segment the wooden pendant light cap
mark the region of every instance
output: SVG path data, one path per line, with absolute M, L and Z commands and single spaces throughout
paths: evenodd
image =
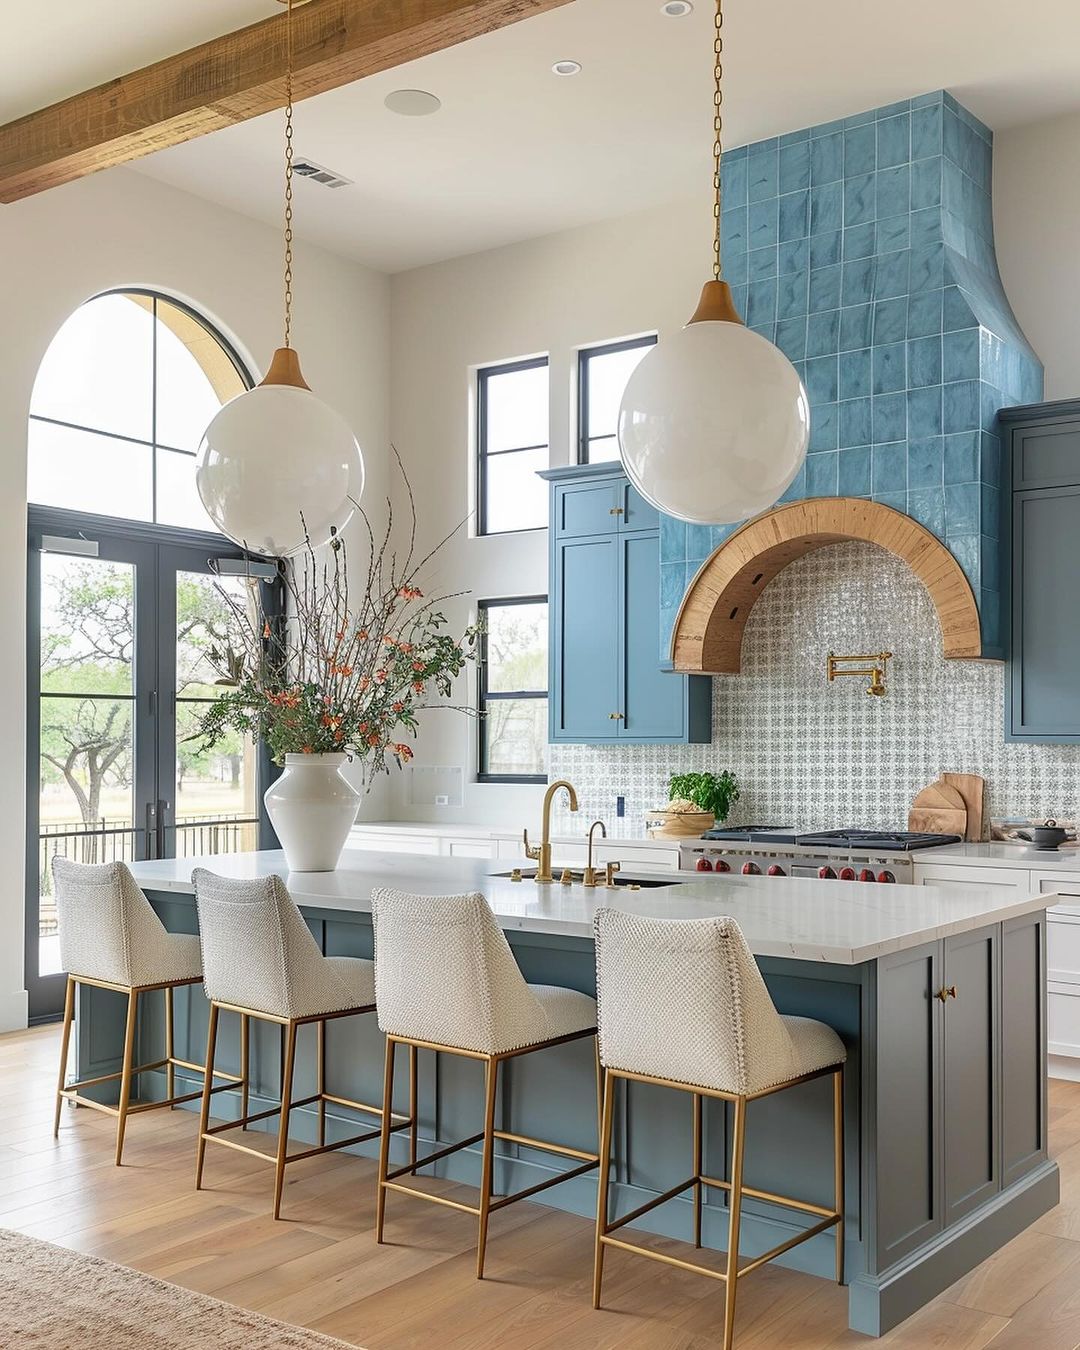
M 264 378 L 260 383 L 264 385 L 286 385 L 309 390 L 310 387 L 303 378 L 296 349 L 283 347 L 275 350 L 270 366 Z
M 741 317 L 736 309 L 728 283 L 721 280 L 712 280 L 704 284 L 698 306 L 688 323 L 711 321 L 724 321 L 742 323 Z

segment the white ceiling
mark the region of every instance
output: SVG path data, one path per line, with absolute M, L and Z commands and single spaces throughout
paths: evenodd
M 296 116 L 296 151 L 356 182 L 337 190 L 302 181 L 297 186 L 297 232 L 302 236 L 382 270 L 395 271 L 622 214 L 710 188 L 712 0 L 698 0 L 690 18 L 662 18 L 659 0 L 577 0 L 563 8 L 300 104 Z M 995 130 L 1080 108 L 1077 0 L 726 0 L 725 140 L 737 145 L 945 86 Z M 189 0 L 186 7 L 145 6 L 145 0 L 111 0 L 108 26 L 83 2 L 54 0 L 47 34 L 35 6 L 23 6 L 0 62 L 2 107 L 17 113 L 190 43 L 278 10 L 275 0 Z M 278 220 L 281 117 L 276 113 L 138 161 L 140 171 L 258 218 Z M 442 100 L 442 111 L 426 118 L 396 116 L 382 106 L 386 93 L 403 86 L 430 90 Z M 582 74 L 561 79 L 550 72 L 554 60 L 579 60 Z M 57 14 L 67 42 L 57 43 Z

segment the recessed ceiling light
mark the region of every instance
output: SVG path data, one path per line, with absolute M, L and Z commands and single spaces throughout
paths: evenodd
M 384 100 L 385 106 L 392 112 L 405 116 L 427 116 L 438 112 L 442 106 L 439 98 L 429 92 L 416 89 L 398 89 L 388 94 Z
M 581 64 L 572 60 L 561 60 L 554 63 L 552 67 L 552 72 L 560 76 L 573 76 L 579 74 L 582 68 Z
M 685 17 L 693 12 L 693 4 L 688 0 L 666 0 L 660 7 L 661 14 L 667 17 Z

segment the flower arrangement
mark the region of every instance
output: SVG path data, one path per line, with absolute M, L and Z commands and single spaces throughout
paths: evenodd
M 210 746 L 231 729 L 265 741 L 276 764 L 288 754 L 344 753 L 363 762 L 365 779 L 414 757 L 406 737 L 416 735 L 418 711 L 430 706 L 449 706 L 453 681 L 475 655 L 476 626 L 455 639 L 439 606 L 451 596 L 426 596 L 416 581 L 423 568 L 452 535 L 417 562 L 415 558 L 416 510 L 410 483 L 398 457 L 412 516 L 409 546 L 401 561 L 392 549 L 393 509 L 388 500 L 387 527 L 378 541 L 365 510 L 354 502 L 368 533 L 367 576 L 358 593 L 351 589 L 345 542 L 336 532 L 321 558 L 308 537 L 298 556 L 278 563 L 285 594 L 284 613 L 268 612 L 262 587 L 248 585 L 249 606 L 220 590 L 232 613 L 236 635 L 225 652 L 213 648 L 209 656 L 230 687 L 207 708 L 196 737 Z

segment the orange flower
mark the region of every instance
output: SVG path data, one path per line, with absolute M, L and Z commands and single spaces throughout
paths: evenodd
M 367 628 L 361 628 L 358 632 L 357 636 L 361 640 L 366 640 L 369 635 Z
M 393 646 L 396 645 L 397 641 L 392 635 L 387 634 L 382 637 L 383 643 Z
M 413 649 L 413 645 L 408 642 L 400 642 L 398 645 L 401 652 L 405 654 L 410 654 Z
M 387 676 L 387 669 L 377 669 L 374 674 L 374 678 L 377 684 L 385 683 Z
M 361 691 L 366 691 L 370 684 L 370 679 L 366 674 L 360 678 L 359 687 Z
M 399 743 L 394 745 L 394 751 L 401 760 L 406 762 L 413 757 L 413 751 L 407 744 Z
M 412 668 L 414 671 L 421 672 L 424 670 L 424 663 L 419 661 L 414 660 L 412 663 Z
M 380 737 L 375 732 L 369 735 L 367 739 L 369 746 L 376 747 L 380 744 Z
M 368 732 L 369 728 L 369 723 L 366 721 L 359 723 L 359 728 L 360 733 L 364 734 Z
M 392 705 L 392 710 L 396 713 L 401 713 L 404 709 L 404 703 L 400 701 L 395 701 Z
M 312 745 L 304 745 L 302 748 L 302 753 L 306 754 L 310 754 L 314 753 Z
M 418 694 L 422 694 L 425 687 L 423 681 L 414 681 L 411 688 Z

